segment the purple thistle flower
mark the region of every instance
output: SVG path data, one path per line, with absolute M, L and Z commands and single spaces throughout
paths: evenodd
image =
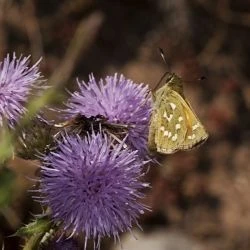
M 115 144 L 105 133 L 93 133 L 82 138 L 78 136 L 65 136 L 59 144 L 57 150 L 44 156 L 42 170 L 41 182 L 42 204 L 47 205 L 51 208 L 54 222 L 62 222 L 63 230 L 72 232 L 72 235 L 85 234 L 85 243 L 92 237 L 97 244 L 96 248 L 100 248 L 100 241 L 103 236 L 113 236 L 115 240 L 119 238 L 119 233 L 126 231 L 130 231 L 134 222 L 138 225 L 137 219 L 147 208 L 137 200 L 143 197 L 141 190 L 148 186 L 148 183 L 143 183 L 140 179 L 143 175 L 142 168 L 145 163 L 139 159 L 137 152 L 124 147 L 124 143 L 120 144 Z
M 41 77 L 38 66 L 40 60 L 36 62 L 32 67 L 28 67 L 30 60 L 30 56 L 26 57 L 22 57 L 16 58 L 14 53 L 12 60 L 9 55 L 5 58 L 3 62 L 0 62 L 0 126 L 4 125 L 3 124 L 4 120 L 12 127 L 14 126 L 20 117 L 24 114 L 26 110 L 24 106 L 33 87 L 38 87 L 37 84 L 41 82 Z
M 147 142 L 149 123 L 152 105 L 152 98 L 148 86 L 143 84 L 137 84 L 121 75 L 119 77 L 116 73 L 114 76 L 107 76 L 104 81 L 102 78 L 98 83 L 95 79 L 93 75 L 90 75 L 88 83 L 78 81 L 79 91 L 73 92 L 67 104 L 66 114 L 66 118 L 70 119 L 79 114 L 89 117 L 100 115 L 105 117 L 112 123 L 131 125 L 134 125 L 129 128 L 128 137 L 126 143 L 138 150 L 141 155 L 147 153 Z

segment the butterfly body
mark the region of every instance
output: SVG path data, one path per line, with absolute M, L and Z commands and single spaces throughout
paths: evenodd
M 149 131 L 149 149 L 165 154 L 171 154 L 179 150 L 187 150 L 201 144 L 208 138 L 208 134 L 198 118 L 195 114 L 187 100 L 185 99 L 183 91 L 183 80 L 174 73 L 169 73 L 167 76 L 166 84 L 157 90 L 155 94 L 155 101 Z

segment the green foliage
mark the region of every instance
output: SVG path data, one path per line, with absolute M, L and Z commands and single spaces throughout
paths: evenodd
M 11 157 L 14 151 L 14 149 L 12 145 L 13 138 L 13 134 L 8 130 L 4 127 L 2 127 L 1 130 L 0 148 L 0 169 L 4 162 Z
M 8 206 L 11 201 L 13 190 L 13 186 L 15 177 L 14 173 L 10 170 L 4 167 L 3 166 L 0 172 L 0 207 L 3 207 Z
M 47 216 L 43 216 L 45 217 L 41 217 L 35 218 L 35 220 L 21 228 L 15 233 L 15 236 L 18 236 L 25 239 L 25 243 L 23 249 L 24 250 L 34 250 L 39 249 L 40 244 L 45 244 L 50 238 L 54 231 L 53 226 L 51 222 Z

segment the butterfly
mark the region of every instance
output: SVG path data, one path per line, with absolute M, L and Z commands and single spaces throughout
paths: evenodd
M 174 73 L 168 73 L 165 74 L 167 79 L 165 85 L 158 89 L 155 93 L 155 101 L 150 122 L 148 142 L 150 150 L 165 154 L 171 154 L 180 150 L 189 150 L 205 142 L 208 137 L 208 134 L 189 103 L 186 99 L 183 90 L 183 80 Z

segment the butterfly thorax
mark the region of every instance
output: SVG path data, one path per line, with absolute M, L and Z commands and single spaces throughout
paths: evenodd
M 156 91 L 155 96 L 156 100 L 158 95 L 159 98 L 159 96 L 166 97 L 168 94 L 170 89 L 178 93 L 185 99 L 183 91 L 183 82 L 181 78 L 179 77 L 174 73 L 168 73 L 166 76 L 166 81 L 164 85 Z
M 169 75 L 167 75 L 166 84 L 168 87 L 177 92 L 183 97 L 184 97 L 183 90 L 183 80 L 178 76 L 174 73 L 169 73 Z

